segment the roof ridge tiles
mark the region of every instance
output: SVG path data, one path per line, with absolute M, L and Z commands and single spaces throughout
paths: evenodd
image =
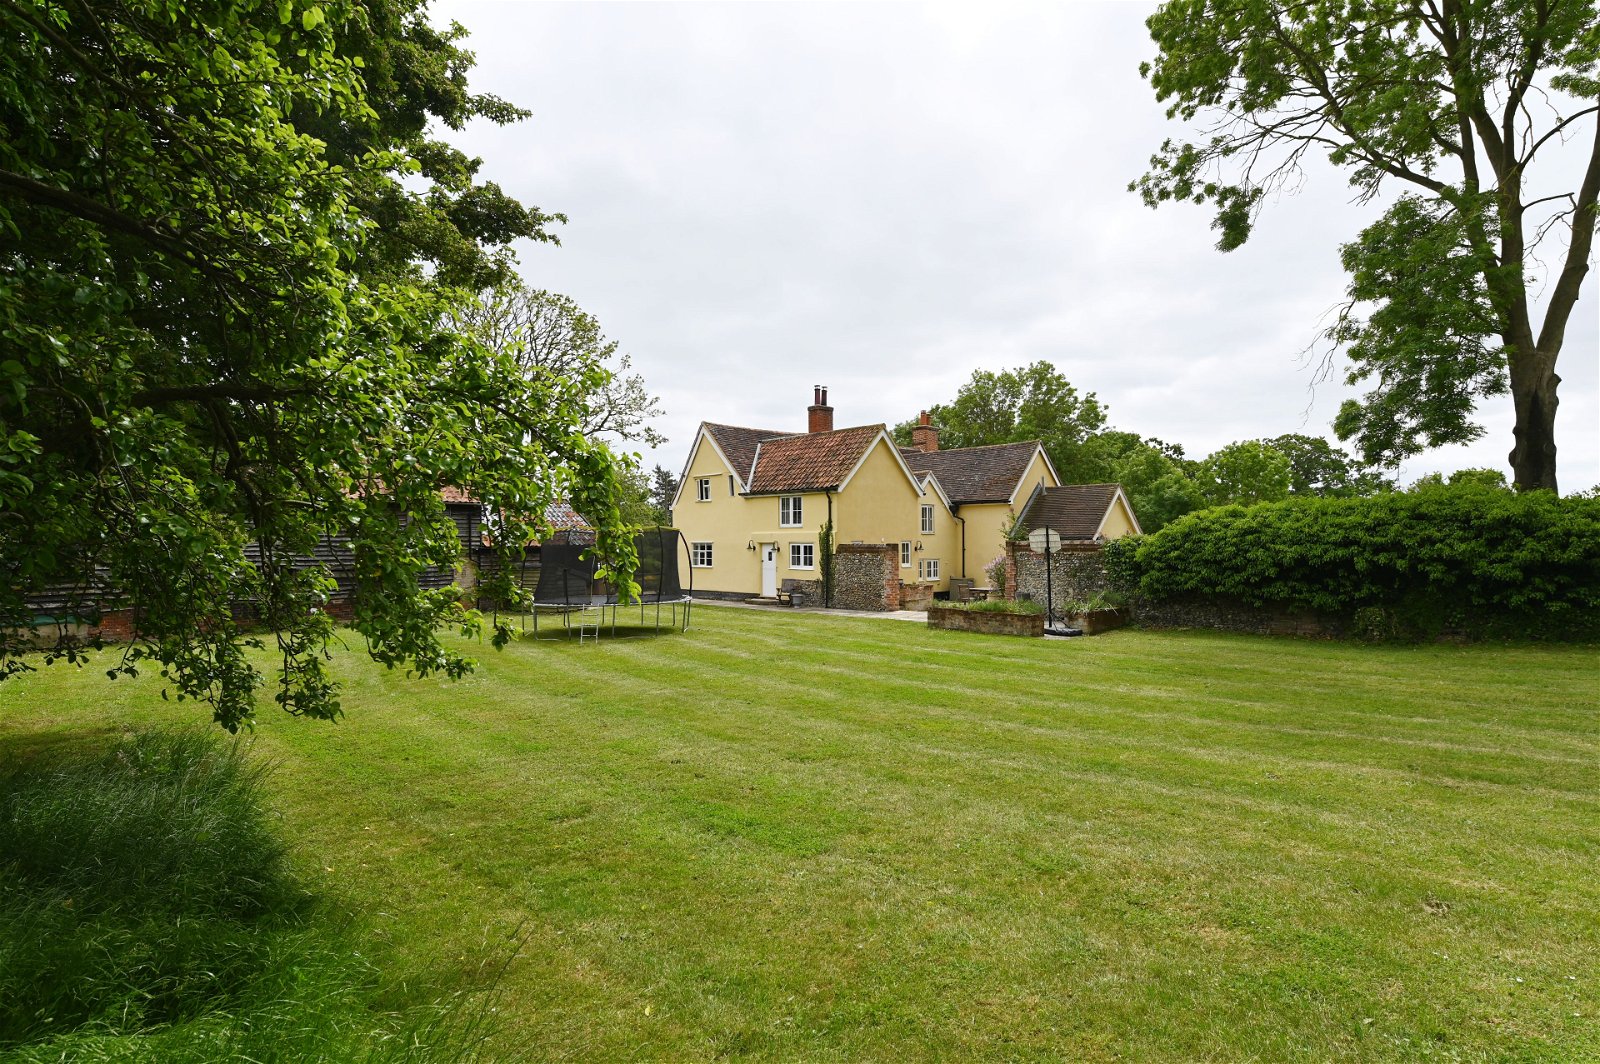
M 703 424 L 708 427 L 728 429 L 745 432 L 752 432 L 777 437 L 783 437 L 797 435 L 804 435 L 804 433 L 797 433 L 788 431 L 737 425 L 726 423 L 705 421 Z
M 827 490 L 837 487 L 848 477 L 868 448 L 886 433 L 886 425 L 879 423 L 832 430 L 825 432 L 795 434 L 763 441 L 757 450 L 748 488 L 748 494 L 767 494 Z
M 789 440 L 812 439 L 820 437 L 835 436 L 845 433 L 868 431 L 884 431 L 887 427 L 884 423 L 850 426 L 819 432 L 807 432 L 783 434 L 780 438 Z
M 1042 441 L 1037 439 L 993 444 L 951 448 L 942 448 L 936 451 L 927 451 L 921 453 L 930 454 L 947 454 L 1004 447 L 1029 446 L 1042 446 Z

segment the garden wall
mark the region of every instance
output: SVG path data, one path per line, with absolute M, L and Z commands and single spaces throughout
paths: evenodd
M 1201 628 L 1252 634 L 1322 638 L 1341 638 L 1348 634 L 1347 627 L 1340 619 L 1304 610 L 1294 610 L 1211 599 L 1166 600 L 1158 602 L 1136 599 L 1133 614 L 1139 626 L 1154 628 Z
M 1318 614 L 1313 611 L 1251 605 L 1240 602 L 1196 597 L 1157 601 L 1135 595 L 1131 611 L 1137 624 L 1154 628 L 1201 628 L 1254 634 L 1289 635 L 1325 638 L 1344 636 L 1345 627 L 1338 618 Z M 1108 572 L 1101 544 L 1065 544 L 1050 555 L 1050 590 L 1054 596 L 1053 611 L 1059 616 L 1070 618 L 1074 612 L 1070 604 L 1092 598 L 1099 593 L 1118 590 Z M 1008 597 L 1029 599 L 1042 603 L 1046 601 L 1045 554 L 1030 550 L 1025 543 L 1008 545 Z
M 915 611 L 926 611 L 932 607 L 934 600 L 934 587 L 933 583 L 917 582 L 901 582 L 898 608 L 902 610 Z
M 1064 543 L 1059 550 L 1051 552 L 1048 585 L 1054 601 L 1050 604 L 1054 613 L 1067 614 L 1066 603 L 1092 598 L 1095 594 L 1112 590 L 1100 545 L 1096 543 L 1078 544 Z M 1009 543 L 1008 552 L 1006 597 L 1030 599 L 1042 603 L 1046 603 L 1047 583 L 1045 555 L 1031 550 L 1023 543 Z
M 900 608 L 900 584 L 898 562 L 898 544 L 842 544 L 836 548 L 834 558 L 834 584 L 831 606 L 838 609 L 872 611 L 890 611 Z
M 928 611 L 928 627 L 992 634 L 1042 637 L 1044 633 L 1044 614 L 1014 614 L 968 610 L 946 606 L 934 605 Z

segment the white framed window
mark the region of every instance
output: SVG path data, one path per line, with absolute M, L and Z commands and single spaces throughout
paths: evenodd
M 791 569 L 815 569 L 814 543 L 790 543 L 790 560 L 789 565 Z
M 802 498 L 798 496 L 786 496 L 780 498 L 780 527 L 798 527 L 802 525 Z
M 919 578 L 936 582 L 940 577 L 940 560 L 936 558 L 923 559 L 919 565 Z
M 930 504 L 923 504 L 921 507 L 921 530 L 922 534 L 927 535 L 933 534 L 934 530 L 934 506 Z
M 713 542 L 691 542 L 691 566 L 698 568 L 705 568 L 713 566 Z
M 912 565 L 912 545 L 911 541 L 902 541 L 900 544 L 900 566 L 904 568 Z
M 711 478 L 697 478 L 697 501 L 702 502 L 710 501 L 711 497 Z

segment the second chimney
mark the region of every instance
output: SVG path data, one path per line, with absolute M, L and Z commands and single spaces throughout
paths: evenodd
M 833 428 L 833 408 L 828 405 L 828 394 L 826 386 L 814 386 L 814 403 L 808 409 L 808 433 L 832 432 Z
M 924 452 L 935 452 L 939 450 L 939 430 L 932 425 L 929 413 L 925 410 L 920 413 L 918 425 L 913 426 L 911 434 L 913 449 Z

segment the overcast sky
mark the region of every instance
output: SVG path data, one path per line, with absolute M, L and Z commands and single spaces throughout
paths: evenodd
M 1339 373 L 1317 385 L 1310 349 L 1345 287 L 1337 253 L 1381 208 L 1356 205 L 1340 173 L 1319 166 L 1296 192 L 1270 204 L 1252 241 L 1232 254 L 1217 253 L 1204 207 L 1148 209 L 1126 188 L 1164 138 L 1186 133 L 1165 118 L 1137 67 L 1154 52 L 1142 23 L 1154 5 L 1104 2 L 1069 5 L 560 4 L 438 3 L 435 18 L 465 24 L 478 59 L 472 85 L 534 111 L 532 119 L 506 128 L 479 123 L 451 139 L 486 162 L 482 173 L 527 203 L 569 215 L 559 246 L 520 246 L 521 272 L 530 284 L 568 294 L 597 317 L 663 401 L 668 445 L 644 459 L 679 469 L 700 420 L 802 431 L 813 384 L 829 385 L 838 425 L 900 421 L 951 397 L 976 368 L 1001 369 L 1044 359 L 1108 405 L 1113 426 L 1181 443 L 1193 458 L 1231 441 L 1294 432 L 1328 435 L 1339 402 L 1353 393 Z M 1570 491 L 1600 482 L 1600 317 L 1592 274 L 1567 336 L 1558 426 L 1561 484 Z M 1476 465 L 1505 469 L 1512 440 L 1508 399 L 1482 411 L 1489 434 L 1476 445 L 1432 452 L 1404 466 L 1404 476 Z

